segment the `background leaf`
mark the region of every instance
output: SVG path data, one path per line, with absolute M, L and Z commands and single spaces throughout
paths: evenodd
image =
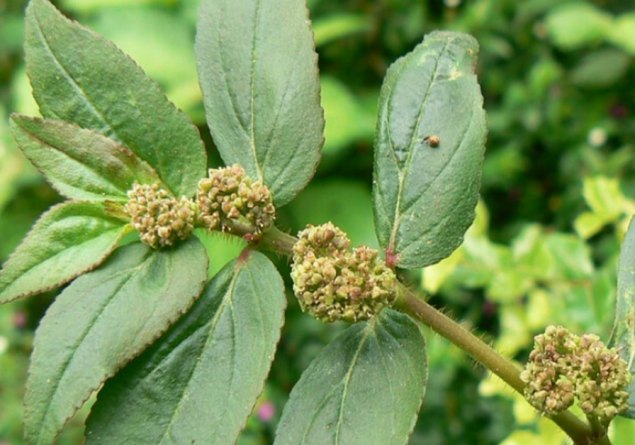
M 140 68 L 111 43 L 76 23 L 64 18 L 47 0 L 32 0 L 27 10 L 25 44 L 27 66 L 34 94 L 43 116 L 73 122 L 82 127 L 95 129 L 109 137 L 124 144 L 155 169 L 165 184 L 174 194 L 191 196 L 195 193 L 198 180 L 205 175 L 206 154 L 197 130 L 185 115 L 171 104 L 153 81 L 149 80 Z
M 604 38 L 610 30 L 612 25 L 612 17 L 593 5 L 583 1 L 578 2 L 571 2 L 560 5 L 552 10 L 546 18 L 546 29 L 549 36 L 556 46 L 562 49 L 568 50 L 577 49 L 600 41 Z
M 102 268 L 78 279 L 59 295 L 42 320 L 36 334 L 25 398 L 25 433 L 28 443 L 36 445 L 50 444 L 66 422 L 98 387 L 157 338 L 181 315 L 187 310 L 201 292 L 207 277 L 207 258 L 203 247 L 195 237 L 171 250 L 157 251 L 139 243 L 121 248 Z
M 277 445 L 319 444 L 374 445 L 400 445 L 405 444 L 412 429 L 425 390 L 427 371 L 424 339 L 417 325 L 406 315 L 390 310 L 384 310 L 376 319 L 351 326 L 339 336 L 320 354 L 303 374 L 293 390 L 282 415 L 275 441 Z
M 464 233 L 473 221 L 479 192 L 481 171 L 485 146 L 485 117 L 480 89 L 473 71 L 478 49 L 477 41 L 464 33 L 433 32 L 410 53 L 393 64 L 386 75 L 380 96 L 379 119 L 375 147 L 374 190 L 375 216 L 378 238 L 382 246 L 397 256 L 397 265 L 406 268 L 414 268 L 432 264 L 447 256 L 461 243 Z M 440 142 L 436 148 L 425 139 L 432 135 L 439 136 Z
M 324 122 L 320 105 L 317 61 L 305 3 L 297 0 L 250 0 L 238 2 L 231 0 L 202 0 L 196 42 L 196 53 L 208 124 L 215 142 L 226 164 L 240 163 L 250 177 L 261 180 L 271 189 L 275 203 L 279 206 L 289 202 L 307 183 L 313 175 L 319 160 L 323 136 Z
M 40 218 L 23 241 L 6 262 L 0 273 L 0 303 L 5 303 L 21 297 L 28 296 L 49 290 L 68 282 L 83 273 L 96 267 L 110 254 L 126 231 L 125 222 L 107 215 L 103 205 L 77 202 L 68 202 L 53 207 Z
M 618 284 L 614 326 L 612 334 L 611 346 L 620 348 L 622 357 L 628 364 L 630 372 L 635 377 L 635 224 L 632 219 L 623 243 L 620 257 L 618 275 Z M 629 395 L 629 407 L 623 416 L 635 419 L 635 379 L 633 378 L 628 389 Z
M 617 18 L 614 21 L 609 32 L 608 39 L 614 44 L 632 55 L 635 55 L 635 12 L 623 14 Z
M 228 264 L 216 277 L 192 310 L 157 343 L 106 384 L 99 396 L 88 423 L 87 444 L 183 444 L 200 443 L 224 445 L 235 442 L 264 384 L 280 335 L 286 302 L 283 282 L 275 267 L 266 256 L 257 252 L 248 252 L 248 256 Z
M 127 191 L 131 189 L 134 183 L 151 183 L 160 181 L 155 171 L 127 148 L 93 130 L 82 129 L 74 125 L 61 121 L 14 115 L 12 119 L 13 134 L 21 149 L 61 194 L 72 199 L 92 201 L 103 201 L 108 200 L 127 201 Z
M 359 33 L 368 32 L 372 29 L 372 23 L 369 22 L 368 18 L 362 15 L 348 14 L 334 14 L 315 21 L 313 28 L 316 46 L 324 45 L 336 40 Z

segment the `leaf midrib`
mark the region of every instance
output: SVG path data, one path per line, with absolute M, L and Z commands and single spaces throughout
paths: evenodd
M 76 356 L 77 349 L 83 342 L 92 330 L 95 325 L 103 314 L 105 309 L 116 297 L 121 289 L 135 276 L 135 272 L 143 267 L 148 260 L 152 260 L 153 256 L 148 252 L 140 264 L 124 271 L 113 273 L 108 281 L 116 279 L 121 275 L 126 274 L 128 275 L 113 291 L 106 301 L 101 305 L 100 309 L 89 325 L 88 323 L 86 328 L 79 339 L 73 345 L 73 353 L 69 355 L 58 375 L 61 376 L 55 382 L 54 386 L 51 392 L 51 397 L 48 398 L 43 414 L 40 418 L 41 422 L 37 437 L 36 443 L 40 443 L 40 439 L 43 433 L 42 429 L 42 425 L 47 418 L 54 398 L 56 397 L 59 386 L 66 372 Z
M 0 296 L 8 290 L 6 289 L 11 289 L 13 284 L 21 277 L 33 270 L 36 267 L 42 265 L 43 262 L 47 262 L 56 258 L 68 251 L 70 248 L 83 246 L 113 232 L 122 232 L 125 227 L 123 223 L 121 227 L 112 228 L 100 233 L 98 236 L 88 239 L 79 243 L 68 246 L 54 255 L 46 258 L 30 266 L 19 274 L 20 275 L 7 286 L 2 288 L 2 283 L 0 280 Z M 114 245 L 119 237 L 117 236 L 113 241 L 111 248 L 106 251 L 96 262 L 99 262 L 112 251 L 112 245 Z M 91 269 L 95 264 L 90 264 L 80 271 L 77 276 L 78 276 Z M 50 286 L 55 287 L 68 280 L 62 280 L 54 283 Z M 30 295 L 33 293 L 28 293 L 23 295 L 26 296 Z
M 399 183 L 397 197 L 395 207 L 392 231 L 389 240 L 388 248 L 394 252 L 396 245 L 396 239 L 401 221 L 402 213 L 400 208 L 404 190 L 405 171 L 409 170 L 413 155 L 413 146 L 416 139 L 426 105 L 432 88 L 436 83 L 438 75 L 439 62 L 444 55 L 449 45 L 450 40 L 446 40 L 443 47 L 435 61 L 432 78 L 425 93 L 418 111 L 417 120 L 410 139 L 407 149 L 407 158 L 404 167 L 399 169 Z M 387 141 L 391 144 L 391 149 L 394 153 L 393 142 L 389 132 Z M 394 96 L 391 93 L 386 106 L 388 110 Z M 390 128 L 389 123 L 386 128 Z
M 111 181 L 93 167 L 80 161 L 77 157 L 72 155 L 68 152 L 57 146 L 50 143 L 31 132 L 28 132 L 24 129 L 26 135 L 45 146 L 50 148 L 78 164 L 95 175 L 95 176 L 104 180 L 105 184 L 110 185 L 119 193 L 118 195 L 112 194 L 106 198 L 119 201 L 127 200 L 127 189 L 120 189 L 115 183 Z M 100 197 L 102 196 L 95 192 L 79 188 L 82 191 Z M 35 159 L 27 154 L 27 156 L 34 164 L 39 165 L 39 162 Z M 121 159 L 114 155 L 113 157 L 123 165 L 126 165 Z M 77 187 L 64 182 L 65 185 L 75 188 Z
M 228 305 L 231 306 L 232 301 L 236 284 L 240 272 L 239 270 L 232 278 L 228 286 L 222 301 L 218 307 L 216 313 L 212 319 L 208 331 L 209 333 L 205 342 L 200 350 L 201 352 L 196 359 L 196 362 L 187 376 L 187 383 L 183 388 L 177 404 L 173 411 L 169 421 L 161 438 L 158 444 L 164 444 L 167 438 L 171 436 L 173 426 L 182 408 L 182 403 L 185 397 L 185 394 L 189 392 L 193 376 L 201 365 L 201 358 L 211 343 L 215 341 L 214 333 Z
M 46 51 L 59 69 L 70 86 L 75 89 L 93 115 L 102 122 L 103 126 L 98 131 L 111 135 L 121 142 L 122 140 L 119 136 L 116 131 L 101 112 L 99 111 L 89 99 L 87 94 L 68 71 L 64 65 L 60 61 L 51 46 L 49 41 L 43 31 L 37 12 L 34 12 L 34 17 L 37 31 Z M 54 113 L 56 118 L 61 118 Z
M 343 423 L 344 407 L 348 393 L 348 386 L 352 377 L 354 369 L 361 352 L 369 338 L 373 333 L 375 328 L 375 324 L 373 321 L 369 321 L 363 332 L 363 336 L 351 362 L 351 364 L 343 380 L 343 387 L 340 408 L 338 412 L 338 420 L 336 425 L 335 444 L 340 445 L 340 433 Z

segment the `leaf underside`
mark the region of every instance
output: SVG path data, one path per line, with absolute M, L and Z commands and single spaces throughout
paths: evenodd
M 415 322 L 405 315 L 391 310 L 384 310 L 376 319 L 351 326 L 323 350 L 304 373 L 294 388 L 284 410 L 276 435 L 275 445 L 298 445 L 302 444 L 329 445 L 402 445 L 406 443 L 414 425 L 425 390 L 427 375 L 427 367 L 424 338 Z
M 279 340 L 286 303 L 282 279 L 271 262 L 262 253 L 250 252 L 248 259 L 231 262 L 217 275 L 187 315 L 166 333 L 160 340 L 108 382 L 99 394 L 87 423 L 87 444 L 184 444 L 199 443 L 225 445 L 235 442 L 262 388 Z
M 25 434 L 28 443 L 34 445 L 50 445 L 64 425 L 100 385 L 146 348 L 189 308 L 202 291 L 207 275 L 207 258 L 204 248 L 195 237 L 173 249 L 158 252 L 138 243 L 123 247 L 101 268 L 77 279 L 60 294 L 42 319 L 36 333 L 25 397 Z
M 215 142 L 226 164 L 240 163 L 252 178 L 261 180 L 270 188 L 276 205 L 286 204 L 305 186 L 313 175 L 319 161 L 323 137 L 324 119 L 320 104 L 317 60 L 305 2 L 294 0 L 203 0 L 200 9 L 196 41 L 196 53 L 208 124 Z
M 472 222 L 478 197 L 486 134 L 483 100 L 474 70 L 478 47 L 477 42 L 469 35 L 452 32 L 432 32 L 410 53 L 396 61 L 388 70 L 380 95 L 378 124 L 375 145 L 374 186 L 375 221 L 378 239 L 395 264 L 404 268 L 416 268 L 432 264 L 448 256 L 462 241 L 464 233 Z
M 75 125 L 57 120 L 33 118 L 13 114 L 11 121 L 14 136 L 20 148 L 45 176 L 54 188 L 67 198 L 88 201 L 127 201 L 127 191 L 131 189 L 134 183 L 150 183 L 159 182 L 159 178 L 152 168 L 127 148 L 95 131 L 81 128 Z

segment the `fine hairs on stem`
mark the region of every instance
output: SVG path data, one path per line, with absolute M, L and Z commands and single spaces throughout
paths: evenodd
M 397 281 L 396 288 L 396 293 L 399 297 L 396 304 L 396 308 L 408 313 L 457 346 L 504 381 L 517 392 L 524 396 L 525 383 L 521 379 L 521 369 L 515 364 L 501 355 L 484 341 L 447 315 L 421 299 L 410 288 Z M 604 431 L 592 427 L 567 410 L 560 413 L 546 416 L 560 427 L 573 441 L 577 445 L 610 445 L 610 440 Z M 263 234 L 260 246 L 288 256 L 292 255 L 292 246 L 298 239 L 281 231 L 274 226 Z

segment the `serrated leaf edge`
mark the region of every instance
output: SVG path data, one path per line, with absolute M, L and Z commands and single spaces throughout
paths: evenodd
M 62 123 L 66 125 L 82 132 L 88 132 L 111 141 L 116 145 L 117 149 L 126 155 L 135 158 L 145 171 L 140 171 L 143 175 L 147 174 L 149 180 L 149 176 L 154 176 L 155 180 L 154 182 L 158 182 L 165 186 L 154 168 L 121 142 L 110 138 L 102 133 L 94 129 L 89 129 L 81 127 L 74 123 L 57 119 L 32 117 L 17 113 L 12 113 L 10 119 L 25 135 L 31 139 L 35 139 L 43 145 L 50 147 L 61 153 L 67 157 L 85 166 L 85 164 L 53 146 L 31 133 L 22 127 L 19 121 L 27 121 L 37 123 Z M 38 170 L 43 176 L 46 182 L 61 195 L 71 200 L 77 200 L 67 195 L 45 174 L 36 160 L 24 151 L 16 139 L 16 142 L 21 151 Z M 126 202 L 128 198 L 125 194 L 117 196 L 106 196 L 102 199 L 90 199 L 84 198 L 80 202 L 101 203 L 109 201 L 122 202 Z M 135 179 L 140 180 L 139 175 L 135 175 Z M 89 191 L 85 192 L 95 194 Z
M 97 260 L 89 265 L 80 272 L 72 275 L 67 279 L 61 280 L 55 283 L 37 290 L 23 293 L 8 299 L 1 299 L 2 292 L 0 292 L 0 304 L 9 303 L 19 299 L 28 297 L 52 290 L 67 283 L 84 274 L 93 270 L 104 262 L 111 254 L 117 248 L 118 244 L 125 235 L 133 229 L 122 220 L 119 234 L 113 243 L 112 248 Z M 19 248 L 34 232 L 40 229 L 41 221 L 52 213 L 63 207 L 73 204 L 85 204 L 94 205 L 97 203 L 70 200 L 54 205 L 41 215 L 29 231 L 22 240 L 18 246 L 7 259 L 0 270 L 0 276 L 5 269 L 6 265 L 12 261 L 16 254 L 20 253 Z
M 207 153 L 198 128 L 184 111 L 179 108 L 169 99 L 156 81 L 147 75 L 141 66 L 131 57 L 109 40 L 75 20 L 70 19 L 63 14 L 54 6 L 45 0 L 31 0 L 27 8 L 27 14 L 37 1 L 44 3 L 49 3 L 57 13 L 59 17 L 65 21 L 71 26 L 78 27 L 89 34 L 94 38 L 112 49 L 117 53 L 129 61 L 147 80 L 149 88 L 153 88 L 155 93 L 162 97 L 174 111 L 183 116 L 185 122 L 189 128 L 194 130 L 197 137 L 198 144 L 206 164 L 207 164 Z M 101 133 L 134 152 L 139 159 L 147 163 L 147 161 L 140 156 L 126 145 L 117 135 L 115 131 L 110 124 L 104 120 L 111 130 L 116 139 L 114 139 L 108 134 Z M 175 196 L 182 196 L 166 184 L 161 175 L 157 172 L 159 178 L 163 187 Z M 26 73 L 31 87 L 34 85 L 28 67 L 28 57 L 24 58 L 27 59 L 27 68 Z M 32 13 L 37 24 L 39 32 L 42 34 L 42 28 L 38 18 Z M 41 110 L 42 105 L 34 93 L 33 97 Z M 67 76 L 72 80 L 75 87 L 81 90 L 73 77 Z M 89 102 L 90 107 L 94 108 L 93 104 Z M 96 109 L 96 113 L 101 116 L 100 112 Z M 194 196 L 194 192 L 190 194 L 189 197 Z M 60 65 L 63 70 L 66 71 L 64 67 Z M 56 56 L 55 61 L 59 64 Z
M 167 321 L 165 327 L 152 338 L 145 343 L 124 362 L 110 373 L 105 373 L 99 384 L 92 388 L 86 397 L 80 402 L 72 407 L 73 413 L 69 415 L 62 421 L 59 429 L 53 441 L 54 443 L 60 435 L 68 422 L 95 392 L 103 386 L 104 382 L 115 375 L 131 361 L 142 353 L 168 330 L 183 314 L 180 312 L 176 312 L 173 318 Z M 206 278 L 201 283 L 199 292 L 191 298 L 189 305 L 183 309 L 186 313 L 200 296 L 205 288 Z M 25 404 L 25 421 L 31 411 Z M 30 365 L 27 372 L 27 382 L 30 382 L 31 372 Z M 207 256 L 205 254 L 206 268 L 209 266 Z M 27 386 L 24 391 L 29 391 Z M 41 431 L 38 432 L 38 439 Z M 37 336 L 37 329 L 35 333 Z

